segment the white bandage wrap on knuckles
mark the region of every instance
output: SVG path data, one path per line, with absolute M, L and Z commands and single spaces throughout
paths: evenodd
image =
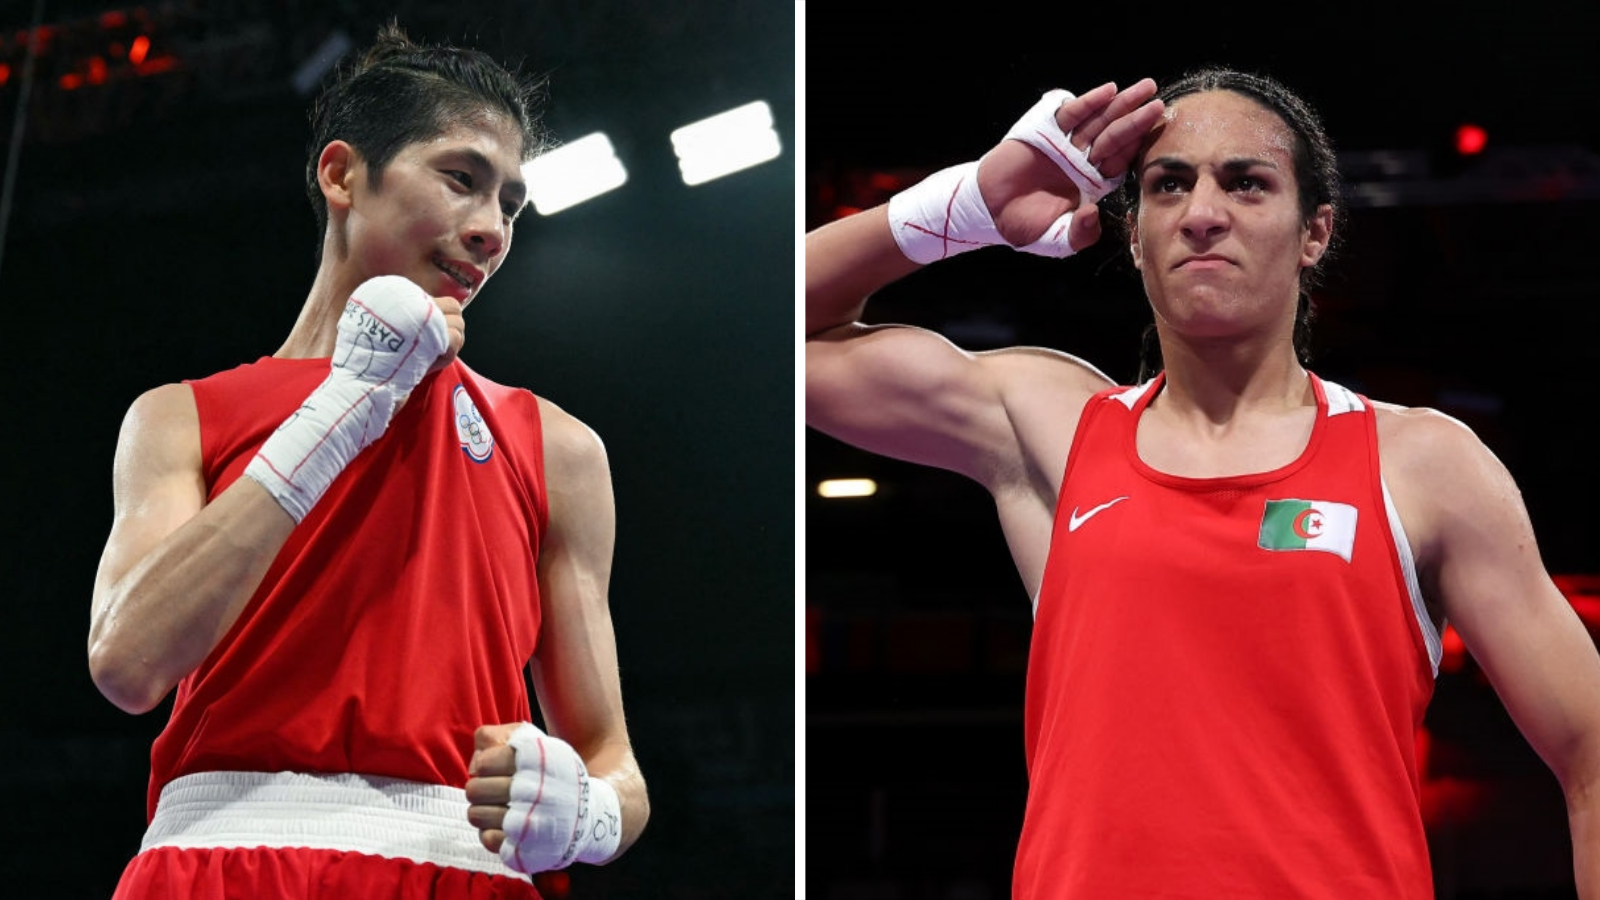
M 379 276 L 362 283 L 349 298 L 340 320 L 329 375 L 267 440 L 243 473 L 262 485 L 299 524 L 337 476 L 359 452 L 383 434 L 394 413 L 448 345 L 449 335 L 442 313 L 424 289 L 402 276 Z
M 1034 255 L 1065 258 L 1076 253 L 1067 240 L 1074 211 L 1067 212 L 1050 225 L 1036 241 L 1023 246 L 1010 245 L 1000 236 L 977 185 L 977 161 L 944 169 L 890 198 L 888 209 L 892 233 L 904 256 L 922 265 L 985 246 L 1004 244 Z M 1085 152 L 1072 145 L 1069 134 L 1062 131 L 1055 116 L 1060 106 L 1075 95 L 1059 89 L 1047 92 L 1010 129 L 1004 138 L 1028 143 L 1056 164 L 1079 189 L 1079 206 L 1097 202 L 1122 182 L 1122 177 L 1106 178 L 1088 159 Z
M 1069 91 L 1058 89 L 1044 93 L 1038 102 L 1013 125 L 1006 135 L 1007 139 L 1022 141 L 1037 149 L 1058 166 L 1078 188 L 1081 197 L 1080 205 L 1095 203 L 1120 185 L 1124 177 L 1107 178 L 1090 162 L 1085 152 L 1071 143 L 1070 134 L 1062 131 L 1055 114 L 1063 104 L 1075 97 Z
M 511 784 L 509 809 L 504 818 L 505 838 L 499 852 L 504 863 L 527 874 L 563 868 L 575 861 L 599 864 L 609 859 L 620 845 L 621 805 L 616 791 L 604 778 L 590 778 L 582 759 L 568 743 L 546 734 L 531 723 L 522 723 L 507 740 L 515 752 L 516 769 Z

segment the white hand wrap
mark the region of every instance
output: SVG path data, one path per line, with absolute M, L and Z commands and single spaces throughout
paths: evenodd
M 970 162 L 941 170 L 889 198 L 888 211 L 892 233 L 902 253 L 914 262 L 926 264 L 981 247 L 1006 243 L 999 234 L 977 186 L 977 162 Z
M 1029 254 L 1065 258 L 1076 253 L 1068 241 L 1068 231 L 1074 212 L 1067 212 L 1048 227 L 1040 238 L 1026 246 L 1009 245 L 1000 235 L 976 184 L 977 162 L 971 162 L 942 170 L 890 198 L 888 209 L 892 233 L 903 254 L 916 263 L 925 264 L 987 245 L 1006 244 Z M 1023 142 L 1043 152 L 1079 189 L 1079 206 L 1094 203 L 1121 184 L 1122 176 L 1106 178 L 1090 163 L 1085 152 L 1072 145 L 1069 134 L 1062 131 L 1054 114 L 1073 94 L 1059 89 L 1047 93 L 1010 128 L 1004 138 Z
M 1037 103 L 1015 123 L 1007 133 L 1005 138 L 1022 141 L 1041 151 L 1059 167 L 1077 187 L 1081 195 L 1080 205 L 1095 203 L 1120 185 L 1124 177 L 1107 178 L 1090 162 L 1085 151 L 1079 149 L 1070 141 L 1070 134 L 1062 131 L 1055 114 L 1065 102 L 1075 97 L 1067 90 L 1057 89 L 1045 93 Z
M 504 818 L 505 839 L 500 848 L 501 858 L 512 868 L 528 874 L 567 867 L 575 860 L 598 865 L 609 859 L 620 845 L 621 809 L 616 790 L 603 778 L 590 778 L 581 758 L 569 744 L 544 732 L 528 722 L 515 729 L 507 742 L 515 750 L 516 770 L 511 785 L 509 810 Z
M 362 283 L 351 296 L 341 317 L 329 375 L 269 438 L 243 473 L 265 487 L 297 523 L 301 522 L 343 468 L 363 449 L 382 435 L 395 411 L 448 346 L 449 337 L 443 314 L 423 288 L 400 276 L 381 276 Z

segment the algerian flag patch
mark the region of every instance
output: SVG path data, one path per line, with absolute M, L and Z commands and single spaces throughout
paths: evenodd
M 1351 558 L 1357 518 L 1357 509 L 1349 504 L 1317 500 L 1284 499 L 1266 501 L 1258 544 L 1261 549 L 1280 551 L 1293 550 L 1320 550 L 1336 554 L 1348 562 Z

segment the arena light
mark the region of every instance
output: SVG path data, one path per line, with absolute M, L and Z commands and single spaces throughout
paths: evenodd
M 829 479 L 819 482 L 817 486 L 817 492 L 821 497 L 831 499 L 868 497 L 874 495 L 877 491 L 877 485 L 874 480 L 867 478 L 844 478 L 842 479 Z
M 1457 127 L 1454 134 L 1454 146 L 1457 153 L 1462 156 L 1475 156 L 1484 151 L 1488 141 L 1488 134 L 1484 128 L 1476 124 L 1466 123 Z
M 528 185 L 529 197 L 537 212 L 547 216 L 619 187 L 627 181 L 627 171 L 616 155 L 609 138 L 602 132 L 595 132 L 540 155 L 523 166 L 523 174 Z
M 765 101 L 756 101 L 673 130 L 670 137 L 676 153 L 684 184 L 694 186 L 745 169 L 777 157 L 781 152 L 781 143 L 774 128 L 771 109 Z

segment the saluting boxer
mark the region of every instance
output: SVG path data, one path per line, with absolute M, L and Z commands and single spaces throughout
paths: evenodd
M 982 158 L 942 170 L 878 206 L 805 235 L 807 424 L 864 450 L 963 474 L 987 488 L 1034 610 L 1023 735 L 1030 783 L 1012 883 L 1015 898 L 1425 898 L 1433 896 L 1414 742 L 1438 671 L 1444 622 L 1452 622 L 1526 736 L 1566 789 L 1581 896 L 1600 899 L 1600 654 L 1544 568 L 1517 485 L 1472 431 L 1438 411 L 1379 402 L 1315 375 L 1303 355 L 1312 286 L 1340 232 L 1336 158 L 1316 113 L 1278 80 L 1240 71 L 1207 68 L 1158 89 L 1154 81 L 1048 93 Z M 1087 361 L 1046 347 L 969 352 L 927 329 L 860 323 L 869 295 L 924 265 L 988 246 L 1068 258 L 1102 237 L 1102 203 L 1140 274 L 1154 320 L 1147 371 L 1136 384 L 1118 385 Z

